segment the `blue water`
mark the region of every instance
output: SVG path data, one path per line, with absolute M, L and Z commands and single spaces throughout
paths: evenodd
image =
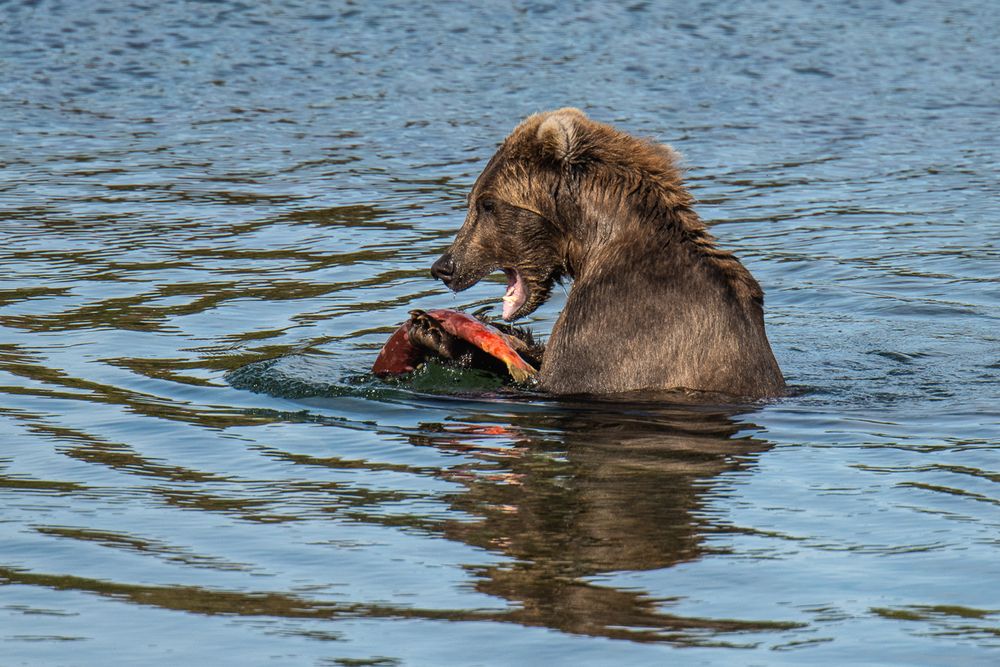
M 1000 6 L 992 2 L 546 3 L 98 2 L 0 2 L 0 616 L 0 663 L 14 665 L 197 664 L 434 665 L 995 665 L 1000 659 L 1000 103 Z M 488 281 L 454 296 L 427 273 L 462 221 L 465 194 L 500 140 L 528 113 L 567 105 L 680 150 L 701 214 L 765 287 L 768 334 L 794 394 L 779 401 L 752 406 L 568 400 L 494 390 L 474 391 L 441 371 L 411 384 L 385 385 L 365 375 L 378 349 L 411 308 L 498 305 L 503 282 Z M 548 332 L 566 296 L 561 290 L 526 323 Z

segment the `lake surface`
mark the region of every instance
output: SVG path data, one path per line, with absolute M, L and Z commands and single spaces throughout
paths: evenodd
M 0 662 L 6 665 L 205 664 L 412 665 L 996 665 L 1000 660 L 1000 5 L 994 2 L 508 3 L 139 2 L 0 2 Z M 688 182 L 722 246 L 734 250 L 765 287 L 768 333 L 794 395 L 760 405 L 684 405 L 653 401 L 561 400 L 516 391 L 465 391 L 443 372 L 409 385 L 384 385 L 365 375 L 378 349 L 411 308 L 499 305 L 499 277 L 454 296 L 427 272 L 462 221 L 465 194 L 497 144 L 527 113 L 577 105 L 596 119 L 673 144 L 685 156 Z M 566 293 L 561 290 L 526 323 L 547 333 Z

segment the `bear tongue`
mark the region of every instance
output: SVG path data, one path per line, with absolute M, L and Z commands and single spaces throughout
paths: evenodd
M 503 303 L 502 317 L 507 320 L 511 320 L 514 313 L 523 305 L 527 298 L 524 282 L 516 269 L 504 269 L 508 282 L 506 293 L 502 299 Z

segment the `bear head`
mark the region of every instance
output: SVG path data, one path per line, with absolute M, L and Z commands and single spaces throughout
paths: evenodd
M 565 276 L 575 277 L 588 253 L 612 239 L 624 226 L 620 212 L 636 205 L 636 198 L 650 200 L 654 209 L 666 202 L 685 205 L 690 200 L 681 186 L 673 152 L 668 147 L 641 140 L 589 119 L 578 109 L 568 108 L 529 116 L 504 140 L 469 192 L 466 219 L 449 249 L 434 264 L 430 273 L 456 292 L 466 289 L 494 271 L 503 270 L 509 283 L 503 301 L 503 319 L 512 320 L 529 314 L 547 300 L 555 283 Z

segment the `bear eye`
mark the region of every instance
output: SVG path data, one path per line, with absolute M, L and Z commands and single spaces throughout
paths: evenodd
M 496 204 L 494 200 L 490 199 L 483 199 L 480 203 L 482 210 L 486 213 L 491 214 L 495 213 L 496 209 Z

